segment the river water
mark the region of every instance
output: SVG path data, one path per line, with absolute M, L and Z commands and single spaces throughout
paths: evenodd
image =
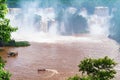
M 68 36 L 66 40 L 62 39 L 63 40 L 58 39 L 57 41 L 53 43 L 53 42 L 49 43 L 45 42 L 31 42 L 31 46 L 27 47 L 17 47 L 19 48 L 13 47 L 5 47 L 5 51 L 1 52 L 0 53 L 1 56 L 6 60 L 7 60 L 6 67 L 4 67 L 12 73 L 12 75 L 11 80 L 65 80 L 70 76 L 77 74 L 79 74 L 78 67 L 77 65 L 79 64 L 81 60 L 82 60 L 86 57 L 98 58 L 101 57 L 108 56 L 118 61 L 119 61 L 119 57 L 118 46 L 114 41 L 109 39 L 105 37 L 97 37 L 85 36 L 86 35 L 79 37 L 77 36 L 73 37 L 77 39 L 72 39 L 69 37 Z M 10 51 L 18 51 L 18 56 L 14 57 L 7 57 L 7 52 Z M 55 70 L 59 73 L 52 74 L 54 73 L 51 71 L 39 72 L 38 74 L 38 69 L 50 69 Z M 118 78 L 119 74 L 117 74 L 117 76 Z M 117 80 L 117 78 L 116 79 Z

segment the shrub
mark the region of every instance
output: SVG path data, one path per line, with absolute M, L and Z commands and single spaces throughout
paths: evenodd
M 87 58 L 82 61 L 81 62 L 78 66 L 79 67 L 79 71 L 83 72 L 82 73 L 82 74 L 86 74 L 86 75 L 77 79 L 74 79 L 74 77 L 69 80 L 109 80 L 115 77 L 116 71 L 113 69 L 117 63 L 112 59 L 111 59 L 106 56 L 107 57 L 96 59 Z
M 29 42 L 25 41 L 18 41 L 20 42 L 16 42 L 15 47 L 17 47 L 24 46 L 22 47 L 26 46 L 30 46 Z
M 10 78 L 11 74 L 7 71 L 4 69 L 5 63 L 5 62 L 0 56 L 0 80 L 10 80 Z
M 12 40 L 6 43 L 4 43 L 5 45 L 3 46 L 5 46 L 18 47 L 30 46 L 29 42 L 25 41 L 17 41 L 17 42 L 14 40 Z
M 11 33 L 16 31 L 18 29 L 13 27 L 10 25 L 10 20 L 5 17 L 8 12 L 7 3 L 6 5 L 6 0 L 0 0 L 0 45 L 3 46 L 2 42 L 6 42 L 10 41 L 11 37 Z
M 77 75 L 76 75 L 73 77 L 68 78 L 68 80 L 80 80 L 80 77 Z

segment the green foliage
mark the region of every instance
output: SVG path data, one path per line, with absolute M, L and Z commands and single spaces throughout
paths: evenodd
M 10 24 L 10 20 L 5 18 L 5 14 L 6 15 L 8 11 L 7 7 L 6 0 L 0 0 L 0 43 L 2 43 L 10 41 L 11 33 L 12 32 L 16 31 L 17 29 L 18 28 L 13 28 Z
M 84 77 L 80 78 L 80 80 L 95 80 L 90 76 L 82 76 Z
M 80 80 L 80 77 L 77 75 L 76 75 L 73 77 L 68 78 L 68 80 Z
M 115 61 L 111 59 L 106 56 L 107 57 L 96 59 L 87 58 L 82 61 L 81 62 L 78 66 L 79 67 L 79 71 L 83 72 L 81 73 L 83 74 L 87 74 L 84 76 L 79 78 L 79 77 L 76 78 L 76 76 L 72 78 L 67 79 L 70 80 L 109 80 L 114 78 L 116 76 L 113 76 L 117 73 L 116 72 L 113 68 L 115 67 L 116 63 Z M 76 79 L 74 79 L 75 77 Z
M 7 13 L 8 11 L 7 6 L 5 2 L 7 1 L 5 0 L 0 0 L 0 18 L 2 18 L 3 19 Z
M 8 19 L 3 19 L 1 20 L 0 21 L 0 39 L 1 41 L 6 42 L 10 41 L 11 33 L 12 32 L 16 31 L 18 29 L 16 28 L 11 27 L 9 23 L 10 23 L 10 20 Z
M 0 52 L 4 51 L 4 49 L 2 48 L 0 48 Z
M 20 7 L 19 3 L 20 3 L 21 0 L 7 0 L 8 7 L 12 8 L 16 7 Z M 24 0 L 24 1 L 25 1 L 26 0 Z
M 53 3 L 57 4 L 58 3 L 62 5 L 71 6 L 73 5 L 74 7 L 75 5 L 80 7 L 82 4 L 88 2 L 86 3 L 91 3 L 90 4 L 90 5 L 101 6 L 112 6 L 116 1 L 120 1 L 118 0 L 8 0 L 7 3 L 8 1 L 8 5 L 14 7 L 18 7 L 19 6 L 19 2 L 26 2 L 24 1 L 28 2 L 33 1 L 37 1 L 41 2 L 41 5 L 47 5 L 45 4 L 49 5 L 53 4 L 54 5 Z M 89 5 L 89 4 L 88 4 L 88 5 Z
M 17 47 L 26 46 L 30 46 L 29 42 L 25 41 L 18 41 L 20 42 L 16 42 L 15 45 Z
M 90 76 L 85 76 L 81 77 L 77 75 L 74 76 L 67 79 L 70 80 L 95 80 Z
M 81 60 L 81 64 L 79 64 L 79 71 L 83 71 L 81 72 L 84 73 L 86 72 L 88 76 L 89 75 L 93 76 L 93 78 L 101 80 L 109 80 L 113 78 L 114 78 L 114 74 L 116 74 L 116 71 L 113 69 L 116 64 L 114 61 L 114 60 L 111 59 L 106 56 L 107 57 L 96 59 L 94 59 L 88 58 L 82 61 Z
M 73 1 L 71 0 L 59 0 L 61 4 L 61 5 L 70 6 L 71 6 Z
M 0 55 L 0 69 L 3 68 L 4 68 L 5 64 L 5 62 Z
M 116 1 L 119 1 L 117 0 L 83 0 L 83 3 L 86 2 L 90 3 L 92 6 L 92 4 L 96 6 L 109 6 L 107 7 L 113 6 Z
M 4 69 L 5 63 L 5 62 L 0 56 L 0 80 L 10 80 L 10 78 L 11 74 L 7 71 Z
M 10 46 L 17 47 L 21 47 L 30 46 L 29 42 L 25 41 L 17 41 L 17 42 L 14 40 L 12 40 L 10 41 L 4 44 L 6 45 L 3 46 Z

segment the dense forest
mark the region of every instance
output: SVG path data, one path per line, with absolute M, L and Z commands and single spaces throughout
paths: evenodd
M 119 8 L 120 0 L 8 0 L 7 3 L 8 3 L 8 7 L 23 7 L 20 5 L 28 2 L 30 2 L 37 1 L 39 5 L 38 7 L 44 7 L 42 8 L 47 7 L 53 7 L 57 9 L 59 8 L 59 9 L 63 8 L 72 7 L 70 6 L 77 8 L 78 8 L 78 9 L 83 7 L 87 9 L 88 13 L 89 14 L 93 14 L 94 10 L 95 7 L 98 6 L 104 6 L 109 8 L 110 14 L 114 15 L 113 16 L 111 19 L 110 25 L 111 23 L 110 29 L 110 33 L 109 37 L 114 39 L 118 42 L 120 42 L 120 26 L 119 28 L 120 24 L 119 20 L 120 18 L 120 12 Z
M 43 5 L 47 7 L 49 6 L 53 6 L 55 4 L 56 5 L 57 4 L 59 6 L 63 6 L 61 5 L 68 6 L 77 6 L 75 7 L 86 6 L 86 7 L 89 6 L 87 7 L 92 6 L 90 7 L 99 6 L 104 6 L 113 7 L 116 3 L 120 2 L 119 0 L 9 0 L 7 1 L 10 8 L 11 7 L 20 7 L 20 2 L 25 2 L 32 1 L 30 2 L 37 1 L 38 1 L 40 6 L 44 6 Z

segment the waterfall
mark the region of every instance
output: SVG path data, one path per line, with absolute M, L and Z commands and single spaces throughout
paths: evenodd
M 11 21 L 12 26 L 18 26 L 18 31 L 12 34 L 13 38 L 17 39 L 18 40 L 22 38 L 24 41 L 24 38 L 26 38 L 25 40 L 29 40 L 34 38 L 35 42 L 37 40 L 42 40 L 40 39 L 44 36 L 42 35 L 47 35 L 46 38 L 53 38 L 51 37 L 47 37 L 48 35 L 53 36 L 57 36 L 61 33 L 65 34 L 68 33 L 72 34 L 73 35 L 80 34 L 80 31 L 85 31 L 85 30 L 89 31 L 90 34 L 96 36 L 106 36 L 106 38 L 109 34 L 109 22 L 110 18 L 109 13 L 109 9 L 106 7 L 96 7 L 93 15 L 89 15 L 87 14 L 87 10 L 84 8 L 79 11 L 79 9 L 78 8 L 70 7 L 66 8 L 66 10 L 63 10 L 63 14 L 61 16 L 60 14 L 61 20 L 60 22 L 57 18 L 56 20 L 56 16 L 59 16 L 55 13 L 58 11 L 54 8 L 50 7 L 46 8 L 27 8 L 25 11 L 24 8 L 11 8 L 10 7 L 8 16 L 11 20 Z M 85 23 L 86 19 L 88 21 Z M 85 26 L 88 25 L 88 27 Z
M 55 16 L 54 9 L 52 8 L 48 8 L 44 9 L 40 8 L 37 9 L 33 8 L 27 9 L 29 10 L 25 12 L 23 11 L 26 11 L 21 8 L 9 8 L 9 13 L 7 17 L 10 18 L 12 26 L 18 26 L 19 32 L 21 29 L 23 29 L 21 30 L 26 32 L 26 30 L 33 32 L 35 32 L 37 28 L 38 31 L 49 32 L 49 27 L 52 25 L 48 23 L 51 21 L 54 21 L 55 20 Z
M 110 27 L 109 23 L 110 19 L 109 13 L 109 9 L 106 7 L 96 7 L 95 10 L 94 15 L 92 15 L 88 18 L 88 22 L 90 34 L 100 36 L 100 35 L 104 36 L 108 36 L 109 34 L 109 25 Z

